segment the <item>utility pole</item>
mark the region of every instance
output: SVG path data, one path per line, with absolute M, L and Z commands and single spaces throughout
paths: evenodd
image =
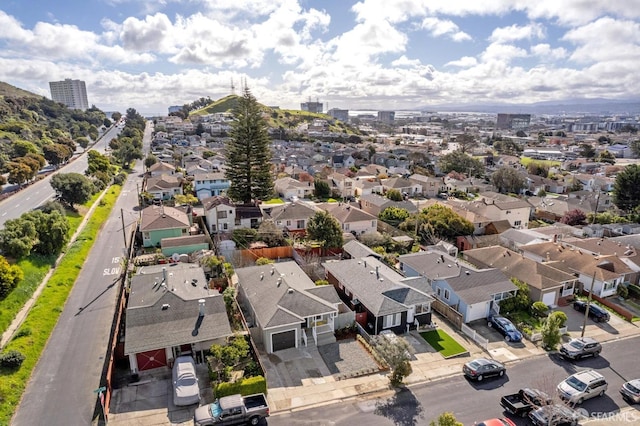
M 596 271 L 594 271 L 591 283 L 587 301 L 585 312 L 582 329 L 581 334 L 581 338 L 584 337 L 590 306 L 591 298 L 595 282 Z
M 121 216 L 122 226 L 124 241 L 125 251 L 127 247 L 127 240 L 124 217 L 124 212 L 122 208 L 121 209 Z

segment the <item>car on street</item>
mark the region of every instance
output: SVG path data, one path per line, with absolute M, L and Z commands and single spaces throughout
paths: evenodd
M 640 403 L 640 379 L 634 379 L 624 383 L 621 388 L 620 392 L 626 401 L 632 403 Z
M 529 413 L 529 418 L 535 426 L 546 426 L 550 425 L 559 426 L 577 426 L 581 415 L 565 405 L 559 404 L 555 404 L 553 405 L 545 405 L 537 408 Z
M 186 406 L 200 403 L 200 393 L 198 381 L 196 374 L 195 363 L 191 356 L 180 356 L 175 359 L 172 371 L 173 385 L 173 398 L 175 406 Z
M 495 419 L 490 419 L 475 423 L 475 426 L 516 426 L 516 424 L 511 420 L 507 418 L 493 418 Z
M 488 318 L 488 326 L 494 328 L 498 331 L 504 336 L 506 341 L 515 342 L 520 342 L 522 339 L 522 334 L 514 325 L 511 321 L 506 318 L 502 316 L 497 315 L 493 315 Z
M 606 379 L 598 372 L 594 370 L 585 370 L 573 374 L 560 383 L 557 387 L 558 394 L 561 399 L 571 404 L 582 404 L 585 400 L 604 395 L 608 387 Z
M 565 358 L 572 360 L 577 360 L 586 357 L 598 357 L 603 347 L 596 339 L 588 337 L 583 337 L 581 338 L 575 338 L 568 342 L 563 344 L 560 349 L 560 354 Z
M 482 358 L 478 358 L 464 364 L 463 367 L 463 374 L 469 379 L 477 381 L 481 381 L 486 378 L 493 377 L 502 377 L 506 371 L 504 364 L 494 360 Z
M 552 400 L 546 393 L 537 389 L 529 388 L 524 388 L 515 393 L 502 396 L 500 404 L 506 412 L 519 417 L 526 417 L 533 410 L 541 406 L 551 404 Z
M 608 322 L 610 319 L 610 315 L 608 311 L 604 308 L 594 303 L 589 303 L 589 312 L 588 316 L 595 322 Z M 587 301 L 577 300 L 573 304 L 573 308 L 577 311 L 581 312 L 585 312 L 587 307 Z

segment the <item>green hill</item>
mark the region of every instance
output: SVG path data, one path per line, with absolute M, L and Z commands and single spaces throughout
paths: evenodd
M 357 129 L 326 114 L 320 113 L 315 113 L 299 110 L 293 110 L 274 108 L 260 104 L 261 109 L 268 115 L 268 124 L 270 128 L 289 130 L 294 129 L 299 125 L 305 122 L 309 123 L 316 119 L 322 119 L 329 122 L 329 130 L 335 132 L 345 133 L 349 135 L 360 134 Z M 214 101 L 205 107 L 193 111 L 188 115 L 202 115 L 226 112 L 231 112 L 238 102 L 239 96 L 235 95 L 229 95 L 218 100 Z
M 4 82 L 0 82 L 0 97 L 16 97 L 24 98 L 22 97 L 38 98 L 42 98 L 42 96 L 33 93 L 16 87 Z

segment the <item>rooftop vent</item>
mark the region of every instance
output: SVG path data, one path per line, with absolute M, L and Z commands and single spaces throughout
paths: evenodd
M 199 316 L 204 316 L 205 314 L 205 299 L 200 299 L 198 300 L 199 308 Z
M 162 310 L 166 310 L 170 308 L 170 304 L 163 304 L 162 306 Z
M 294 293 L 294 289 L 290 288 L 288 288 L 287 293 L 290 294 Z
M 271 275 L 274 275 L 275 269 L 276 268 L 272 266 L 270 272 Z
M 468 270 L 466 271 L 465 272 L 466 275 L 470 275 L 470 273 Z
M 264 278 L 264 272 L 261 272 L 260 277 L 261 282 Z

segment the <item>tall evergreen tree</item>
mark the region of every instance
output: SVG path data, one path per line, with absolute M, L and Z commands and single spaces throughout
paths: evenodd
M 273 194 L 273 179 L 271 173 L 271 154 L 266 122 L 263 117 L 258 102 L 246 86 L 233 111 L 234 119 L 229 141 L 226 145 L 226 163 L 225 176 L 231 182 L 227 193 L 231 199 L 247 204 L 257 199 L 267 199 Z
M 640 204 L 640 166 L 635 164 L 628 165 L 617 175 L 613 190 L 613 203 L 620 209 L 626 212 L 630 212 L 637 208 Z

